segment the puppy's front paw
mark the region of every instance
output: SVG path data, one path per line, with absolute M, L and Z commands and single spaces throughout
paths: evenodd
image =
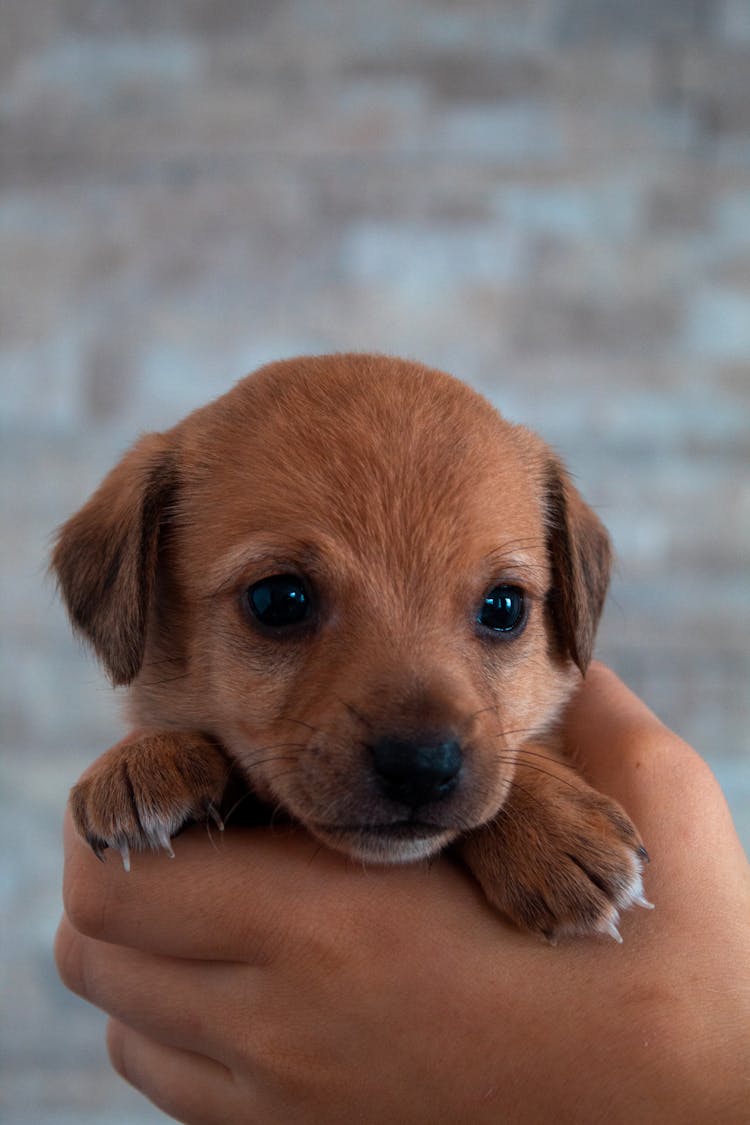
M 181 732 L 149 732 L 117 746 L 105 753 L 71 791 L 70 804 L 75 827 L 99 857 L 106 847 L 120 850 L 125 868 L 129 869 L 129 850 L 164 849 L 172 856 L 171 837 L 188 822 L 211 815 L 222 828 L 217 811 L 228 777 L 228 763 L 217 747 L 200 734 Z
M 559 766 L 544 777 L 534 770 L 520 770 L 505 806 L 495 819 L 467 838 L 461 852 L 491 902 L 523 928 L 542 934 L 552 941 L 564 935 L 608 934 L 621 942 L 618 926 L 620 911 L 635 905 L 652 907 L 643 896 L 642 871 L 648 855 L 630 818 L 615 801 L 593 790 L 572 771 Z

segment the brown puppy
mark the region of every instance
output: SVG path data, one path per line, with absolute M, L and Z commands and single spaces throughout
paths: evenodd
M 592 790 L 561 758 L 555 724 L 589 660 L 609 578 L 610 548 L 603 526 L 580 498 L 555 455 L 532 432 L 504 421 L 484 399 L 448 375 L 411 363 L 377 356 L 341 355 L 272 363 L 169 431 L 141 439 L 60 533 L 52 563 L 74 624 L 91 643 L 116 685 L 130 685 L 129 714 L 138 732 L 105 755 L 71 794 L 75 825 L 96 851 L 164 847 L 186 822 L 219 813 L 230 772 L 271 808 L 281 808 L 327 845 L 361 859 L 385 864 L 418 860 L 454 842 L 493 904 L 523 927 L 551 937 L 566 933 L 617 932 L 618 911 L 643 900 L 640 874 L 645 851 L 630 820 L 616 803 Z

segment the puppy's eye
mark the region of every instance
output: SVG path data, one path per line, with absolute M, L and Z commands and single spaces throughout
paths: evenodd
M 310 597 L 302 580 L 293 575 L 282 574 L 264 578 L 247 589 L 245 599 L 250 612 L 262 625 L 272 628 L 281 628 L 301 623 L 309 616 L 311 609 Z
M 518 634 L 525 623 L 526 613 L 526 605 L 523 591 L 519 587 L 508 585 L 500 585 L 495 587 L 486 594 L 477 616 L 478 623 L 493 632 L 505 634 Z

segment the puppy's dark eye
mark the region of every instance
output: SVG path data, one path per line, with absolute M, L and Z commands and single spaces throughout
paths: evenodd
M 245 599 L 250 612 L 262 625 L 272 628 L 281 628 L 301 623 L 309 616 L 311 608 L 310 598 L 306 588 L 301 579 L 293 575 L 283 574 L 264 578 L 247 589 Z
M 505 634 L 519 633 L 525 622 L 526 612 L 526 605 L 523 591 L 518 587 L 507 585 L 498 585 L 486 594 L 477 616 L 478 623 L 494 632 Z

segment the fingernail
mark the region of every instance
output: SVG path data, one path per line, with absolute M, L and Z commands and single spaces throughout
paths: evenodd
M 164 831 L 158 835 L 158 840 L 164 850 L 171 859 L 175 859 L 175 854 L 171 844 L 171 840 L 168 834 Z

